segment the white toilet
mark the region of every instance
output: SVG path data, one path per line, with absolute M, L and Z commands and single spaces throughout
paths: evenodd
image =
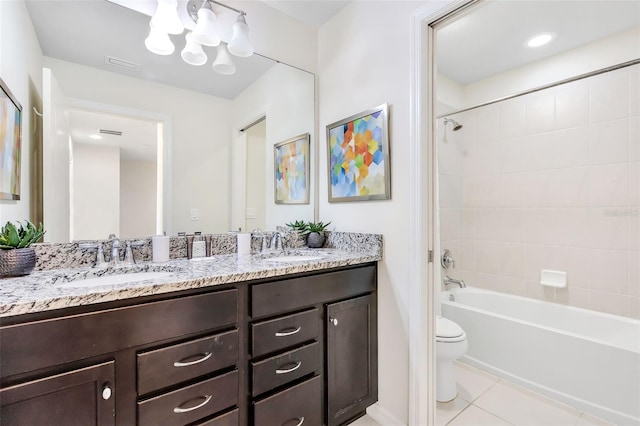
M 436 400 L 439 402 L 447 402 L 453 400 L 457 394 L 456 382 L 454 372 L 453 361 L 465 354 L 468 348 L 467 336 L 462 328 L 455 322 L 437 315 L 436 328 Z

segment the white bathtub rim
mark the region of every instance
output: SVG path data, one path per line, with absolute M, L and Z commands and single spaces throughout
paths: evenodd
M 562 334 L 589 341 L 593 343 L 601 344 L 630 352 L 636 354 L 640 354 L 640 346 L 636 347 L 631 347 L 617 344 L 597 339 L 587 335 L 575 333 L 559 328 L 550 327 L 529 321 L 524 320 L 482 309 L 460 302 L 448 300 L 448 294 L 455 294 L 459 292 L 467 293 L 478 292 L 476 293 L 496 294 L 522 300 L 527 303 L 542 304 L 553 304 L 560 308 L 578 312 L 585 313 L 623 322 L 640 328 L 640 320 L 636 320 L 629 318 L 582 308 L 565 305 L 504 293 L 473 287 L 469 287 L 455 291 L 443 291 L 441 295 L 441 303 L 450 306 L 463 309 L 467 309 L 474 312 L 492 316 L 502 319 Z
M 640 424 L 640 418 L 634 417 L 624 413 L 601 406 L 550 388 L 512 374 L 471 357 L 466 354 L 457 361 L 471 366 L 525 388 L 576 410 L 595 416 L 619 426 L 632 426 Z

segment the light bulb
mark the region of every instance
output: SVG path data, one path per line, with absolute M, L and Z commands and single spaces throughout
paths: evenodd
M 182 59 L 188 64 L 196 66 L 200 66 L 206 63 L 208 59 L 201 45 L 193 40 L 192 34 L 190 31 L 186 36 L 186 43 L 184 48 L 181 53 Z
M 226 75 L 230 75 L 235 73 L 236 68 L 229 53 L 227 49 L 227 45 L 221 44 L 217 49 L 217 56 L 213 64 L 213 69 L 218 73 Z
M 178 3 L 177 0 L 158 0 L 158 5 L 156 11 L 151 20 L 151 25 L 156 28 L 168 34 L 182 34 L 184 27 L 178 15 L 177 8 Z
M 170 55 L 174 52 L 175 48 L 168 35 L 168 34 L 150 25 L 150 32 L 148 36 L 145 40 L 145 45 L 147 49 L 153 53 L 160 55 Z
M 199 9 L 197 14 L 198 18 L 196 27 L 192 34 L 193 40 L 202 45 L 211 46 L 219 46 L 221 39 L 216 29 L 215 23 L 216 21 L 216 15 L 212 10 L 208 0 L 205 0 L 201 8 Z
M 241 57 L 249 57 L 254 53 L 254 49 L 249 39 L 249 28 L 246 22 L 244 15 L 240 14 L 233 26 L 233 30 L 232 37 L 229 43 L 228 48 L 233 55 Z

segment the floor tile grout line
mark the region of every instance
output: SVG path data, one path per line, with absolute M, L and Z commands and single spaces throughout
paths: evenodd
M 484 395 L 498 383 L 500 382 L 500 379 L 498 378 L 499 379 L 494 382 L 475 398 L 471 401 L 470 400 L 470 404 L 472 404 Z
M 470 404 L 472 405 L 476 408 L 477 408 L 492 415 L 509 424 L 510 425 L 517 426 L 516 424 L 509 421 L 505 419 L 497 414 L 487 410 L 474 404 Z
M 447 422 L 445 426 L 449 425 L 458 417 L 472 405 L 474 405 L 470 402 L 468 402 L 468 403 L 465 407 L 452 418 Z M 467 401 L 462 398 L 465 402 L 467 402 Z

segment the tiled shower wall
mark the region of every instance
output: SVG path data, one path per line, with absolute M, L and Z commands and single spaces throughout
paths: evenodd
M 450 125 L 446 128 L 447 143 L 442 143 L 443 127 L 439 122 L 439 158 L 442 248 L 451 248 L 458 263 L 450 275 L 463 278 L 468 285 L 636 318 L 640 318 L 640 99 L 640 65 L 635 65 L 451 116 L 464 125 L 460 131 L 453 132 Z M 540 273 L 543 268 L 568 272 L 568 288 L 556 289 L 540 286 Z

